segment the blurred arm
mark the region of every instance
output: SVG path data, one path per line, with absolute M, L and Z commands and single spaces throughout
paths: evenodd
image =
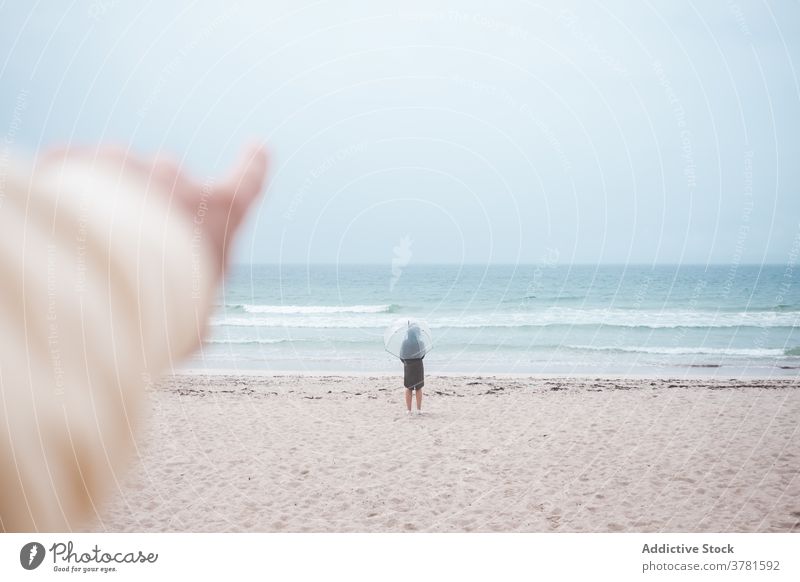
M 100 494 L 118 485 L 119 472 L 129 453 L 146 386 L 196 348 L 202 339 L 215 288 L 223 269 L 229 237 L 255 196 L 236 202 L 237 188 L 246 172 L 239 173 L 237 184 L 199 196 L 177 172 L 171 179 L 159 164 L 148 166 L 141 161 L 117 155 L 66 155 L 41 164 L 35 172 L 11 172 L 0 185 L 0 471 L 0 531 L 64 531 L 80 526 L 85 519 L 98 514 Z

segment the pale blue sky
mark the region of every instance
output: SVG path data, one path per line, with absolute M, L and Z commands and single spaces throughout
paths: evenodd
M 32 151 L 51 142 L 127 141 L 143 151 L 176 151 L 197 173 L 212 174 L 231 160 L 239 143 L 253 137 L 268 142 L 273 158 L 269 196 L 241 237 L 236 259 L 241 262 L 390 262 L 403 237 L 412 241 L 398 252 L 413 262 L 538 262 L 557 255 L 559 263 L 788 262 L 800 241 L 800 5 L 796 2 L 463 2 L 311 2 L 171 3 L 92 0 L 75 2 L 3 3 L 0 10 L 0 146 Z

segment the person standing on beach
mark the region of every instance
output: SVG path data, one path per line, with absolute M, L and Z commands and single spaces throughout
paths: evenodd
M 47 153 L 32 164 L 16 161 L 0 166 L 0 383 L 0 532 L 75 530 L 98 516 L 104 500 L 117 487 L 134 447 L 136 428 L 146 407 L 146 390 L 163 374 L 200 346 L 217 287 L 222 278 L 234 235 L 265 184 L 267 155 L 259 145 L 245 150 L 227 179 L 204 184 L 188 176 L 171 160 L 139 158 L 118 147 L 69 148 Z
M 405 399 L 408 415 L 412 414 L 412 392 L 416 393 L 417 414 L 421 414 L 422 394 L 422 389 L 424 385 L 424 370 L 423 359 L 425 354 L 423 346 L 420 340 L 420 328 L 412 323 L 408 329 L 406 338 L 402 342 L 400 353 L 400 358 L 404 365 L 404 375 Z

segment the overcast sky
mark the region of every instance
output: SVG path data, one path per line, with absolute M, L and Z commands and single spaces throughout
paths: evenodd
M 255 137 L 268 143 L 273 159 L 268 197 L 239 240 L 238 262 L 389 262 L 396 253 L 416 262 L 535 263 L 557 254 L 560 263 L 788 262 L 800 246 L 800 2 L 728 2 L 374 2 L 244 2 L 194 3 L 91 0 L 74 2 L 3 3 L 0 14 L 0 146 L 29 152 L 54 142 L 129 142 L 142 152 L 172 151 L 200 175 L 214 174 L 232 160 L 240 143 Z

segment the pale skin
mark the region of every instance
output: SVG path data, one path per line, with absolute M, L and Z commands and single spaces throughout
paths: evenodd
M 409 413 L 412 409 L 412 390 L 405 388 L 405 396 L 406 406 Z M 421 410 L 422 396 L 422 388 L 415 389 L 416 395 L 416 400 L 417 410 L 419 411 Z
M 127 175 L 137 176 L 149 187 L 167 197 L 170 208 L 182 214 L 199 228 L 201 237 L 213 254 L 218 280 L 224 274 L 228 260 L 232 240 L 240 228 L 245 217 L 262 191 L 266 181 L 268 161 L 265 149 L 260 145 L 253 145 L 242 149 L 238 159 L 223 179 L 203 183 L 183 170 L 176 160 L 165 156 L 145 157 L 134 154 L 127 148 L 116 146 L 78 147 L 74 146 L 50 149 L 39 159 L 38 164 L 49 164 L 71 159 L 83 159 L 99 166 L 117 165 Z M 194 220 L 202 214 L 202 220 Z
M 244 219 L 263 190 L 266 181 L 268 158 L 265 149 L 260 144 L 242 148 L 237 160 L 223 179 L 203 182 L 187 173 L 175 159 L 162 156 L 145 157 L 134 154 L 127 148 L 116 146 L 77 147 L 73 146 L 49 149 L 36 161 L 39 166 L 73 160 L 84 161 L 104 169 L 118 167 L 121 174 L 134 179 L 138 178 L 147 189 L 166 197 L 170 212 L 177 212 L 190 221 L 201 242 L 208 250 L 213 262 L 213 276 L 217 284 L 222 279 L 228 264 L 232 240 L 240 229 Z

